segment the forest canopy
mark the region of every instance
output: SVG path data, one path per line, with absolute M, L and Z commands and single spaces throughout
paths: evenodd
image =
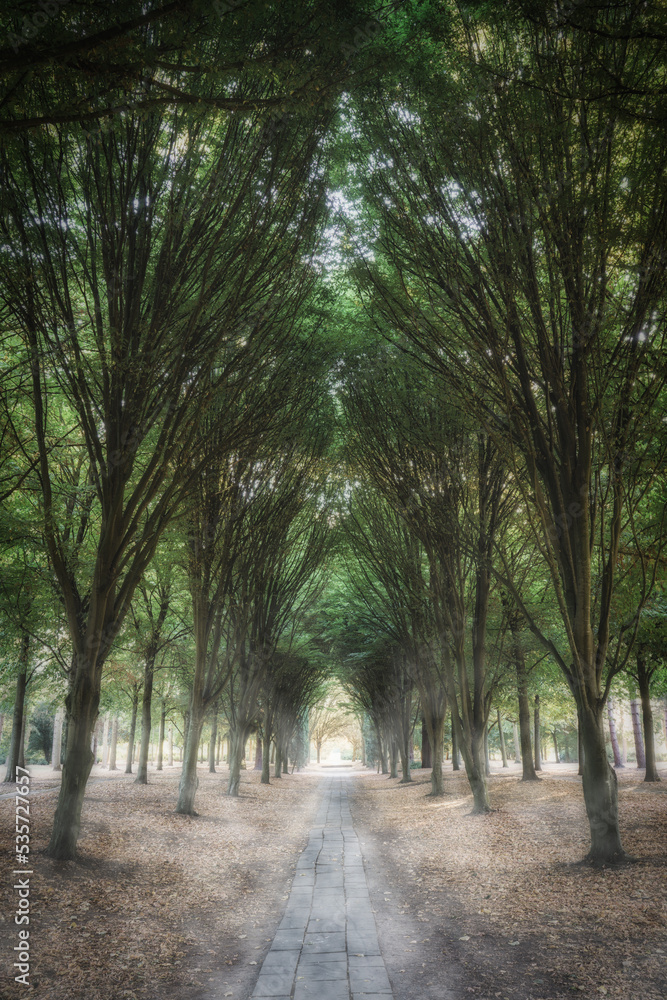
M 418 724 L 433 797 L 443 795 L 443 757 L 463 762 L 477 815 L 489 812 L 488 742 L 511 740 L 525 780 L 536 780 L 549 718 L 557 757 L 579 754 L 592 862 L 624 860 L 615 766 L 621 764 L 611 698 L 633 704 L 648 782 L 658 781 L 655 706 L 666 690 L 665 660 L 667 135 L 665 113 L 667 15 L 662 2 L 348 2 L 231 0 L 101 4 L 47 0 L 5 5 L 2 14 L 0 317 L 1 675 L 3 703 L 14 712 L 6 752 L 8 781 L 25 760 L 28 711 L 40 704 L 63 776 L 48 853 L 73 860 L 99 725 L 129 710 L 128 767 L 139 727 L 138 783 L 146 783 L 151 742 L 162 759 L 166 725 L 179 726 L 182 766 L 176 812 L 194 816 L 201 742 L 228 739 L 229 793 L 237 796 L 247 741 L 252 737 L 266 784 L 272 746 L 277 768 L 307 761 L 309 744 L 344 732 L 384 769 L 409 781 Z

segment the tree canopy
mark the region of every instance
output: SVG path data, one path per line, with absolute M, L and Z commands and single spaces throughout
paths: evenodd
M 651 781 L 657 779 L 650 698 L 664 681 L 664 591 L 667 429 L 665 11 L 655 3 L 361 2 L 221 0 L 106 4 L 46 0 L 39 8 L 17 1 L 2 12 L 0 162 L 2 174 L 0 459 L 3 683 L 16 689 L 10 771 L 16 772 L 25 700 L 37 683 L 57 687 L 66 707 L 66 758 L 49 853 L 73 859 L 100 706 L 120 675 L 129 677 L 135 722 L 141 697 L 140 783 L 146 781 L 155 684 L 162 702 L 160 747 L 167 712 L 179 713 L 184 754 L 177 812 L 194 815 L 201 733 L 224 725 L 229 740 L 230 794 L 237 794 L 244 747 L 252 734 L 263 754 L 264 781 L 272 742 L 280 767 L 303 757 L 303 743 L 358 726 L 386 768 L 409 782 L 415 725 L 422 720 L 432 755 L 431 795 L 441 795 L 444 746 L 462 758 L 478 814 L 491 810 L 486 770 L 491 729 L 505 757 L 501 711 L 519 727 L 525 780 L 539 771 L 539 697 L 579 738 L 593 862 L 623 860 L 616 782 L 604 730 L 609 692 L 634 683 L 640 691 Z M 537 695 L 534 764 L 528 694 Z

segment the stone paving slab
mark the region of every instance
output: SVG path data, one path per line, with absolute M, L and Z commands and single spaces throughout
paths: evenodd
M 384 968 L 384 959 L 380 956 L 362 956 L 348 955 L 349 966 L 351 971 L 361 968 Z
M 347 951 L 343 951 L 336 953 L 327 953 L 325 957 L 319 954 L 302 954 L 299 962 L 299 966 L 306 966 L 310 964 L 319 964 L 324 961 L 329 962 L 335 962 L 342 961 L 347 963 L 348 957 Z
M 267 955 L 262 966 L 261 973 L 280 974 L 284 972 L 291 972 L 292 976 L 294 975 L 301 953 L 300 949 L 295 951 L 281 951 L 272 949 Z
M 308 908 L 295 908 L 284 915 L 279 928 L 280 930 L 305 928 L 310 918 L 311 912 Z
M 258 981 L 253 992 L 253 997 L 274 997 L 288 995 L 291 990 L 293 981 L 293 975 L 287 974 L 265 974 L 261 973 L 259 977 Z
M 315 997 L 319 1000 L 349 1000 L 350 994 L 347 981 L 331 981 L 327 982 L 315 981 L 308 982 L 297 982 L 294 992 L 294 1000 L 310 1000 Z
M 301 949 L 304 937 L 304 931 L 297 929 L 291 929 L 287 930 L 278 930 L 275 935 L 272 943 L 271 950 L 292 950 Z
M 284 916 L 263 964 L 252 997 L 257 1000 L 391 1000 L 393 994 L 379 946 L 358 837 L 354 831 L 347 799 L 347 777 L 325 779 L 322 800 L 306 847 L 299 859 Z
M 306 963 L 302 963 L 299 967 L 299 972 L 297 976 L 297 981 L 303 978 L 305 980 L 339 980 L 343 979 L 347 980 L 348 974 L 348 969 L 346 961 L 324 962 Z

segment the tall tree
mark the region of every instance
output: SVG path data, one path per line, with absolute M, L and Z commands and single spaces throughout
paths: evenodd
M 452 721 L 474 797 L 476 813 L 489 811 L 484 761 L 484 735 L 497 676 L 487 656 L 487 629 L 494 578 L 491 571 L 500 532 L 513 506 L 513 494 L 507 487 L 507 471 L 489 435 L 470 427 L 431 387 L 427 377 L 417 374 L 414 365 L 403 362 L 400 368 L 394 351 L 379 352 L 380 370 L 371 366 L 372 377 L 350 382 L 348 404 L 357 432 L 355 445 L 373 483 L 422 547 L 428 567 L 429 586 L 436 641 L 436 665 L 452 709 Z
M 83 796 L 92 761 L 90 737 L 97 714 L 103 665 L 161 536 L 204 460 L 200 427 L 212 399 L 225 395 L 231 405 L 264 364 L 262 351 L 274 335 L 277 316 L 296 307 L 306 277 L 303 263 L 310 236 L 321 216 L 318 125 L 311 121 L 305 130 L 286 120 L 279 133 L 265 135 L 259 115 L 205 122 L 195 113 L 127 116 L 91 143 L 79 131 L 58 129 L 24 137 L 15 149 L 1 152 L 4 179 L 2 308 L 8 331 L 5 340 L 31 375 L 33 429 L 39 461 L 36 486 L 41 494 L 46 547 L 66 617 L 72 648 L 68 697 L 67 756 L 49 851 L 56 858 L 74 857 Z M 86 457 L 78 482 L 61 484 L 56 476 L 59 453 L 75 450 Z M 227 448 L 242 430 L 227 423 Z
M 523 492 L 526 515 L 551 575 L 567 640 L 561 647 L 532 621 L 528 623 L 561 668 L 576 701 L 584 750 L 583 786 L 591 837 L 590 860 L 606 864 L 622 857 L 615 774 L 607 762 L 603 725 L 604 704 L 613 676 L 622 668 L 624 644 L 610 638 L 621 535 L 632 528 L 636 478 L 649 460 L 659 470 L 648 430 L 661 424 L 665 410 L 665 290 L 667 194 L 663 181 L 667 152 L 663 125 L 656 142 L 658 87 L 665 65 L 665 46 L 645 31 L 655 12 L 636 4 L 601 6 L 584 3 L 554 31 L 546 6 L 530 23 L 475 20 L 460 8 L 458 44 L 445 53 L 423 91 L 408 93 L 404 110 L 380 95 L 375 116 L 376 170 L 362 173 L 377 222 L 376 262 L 359 268 L 372 291 L 367 298 L 387 334 L 420 346 L 448 392 L 477 417 L 497 443 Z M 649 598 L 650 573 L 638 596 L 638 608 Z M 621 629 L 627 640 L 637 623 L 637 614 Z M 636 94 L 645 95 L 637 111 Z
M 0 53 L 0 78 L 5 96 L 0 109 L 0 134 L 12 136 L 40 126 L 79 123 L 95 132 L 129 111 L 167 115 L 175 108 L 204 107 L 211 113 L 256 110 L 282 117 L 283 112 L 333 101 L 342 85 L 368 61 L 364 45 L 355 45 L 355 31 L 381 28 L 375 4 L 353 0 L 333 6 L 323 1 L 288 0 L 272 8 L 260 0 L 180 0 L 146 3 L 136 0 L 117 0 L 112 5 L 93 0 L 48 0 L 34 7 L 19 0 L 8 0 L 0 16 L 3 43 Z M 242 94 L 234 86 L 241 74 L 247 80 Z M 280 84 L 267 92 L 269 76 Z

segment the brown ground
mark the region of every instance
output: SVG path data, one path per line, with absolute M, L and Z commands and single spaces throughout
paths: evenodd
M 576 766 L 552 765 L 539 784 L 522 784 L 517 766 L 507 774 L 496 771 L 491 779 L 491 803 L 498 811 L 484 817 L 470 816 L 472 801 L 465 778 L 446 773 L 446 798 L 435 800 L 426 797 L 428 772 L 414 771 L 415 785 L 402 785 L 370 773 L 359 778 L 351 809 L 365 855 L 381 944 L 396 1000 L 461 1000 L 465 998 L 539 1000 L 577 996 L 599 1000 L 604 995 L 622 1000 L 666 1000 L 667 991 L 667 769 L 663 768 L 663 785 L 643 785 L 635 769 L 619 773 L 621 826 L 624 845 L 640 862 L 617 870 L 596 870 L 576 864 L 588 850 L 586 817 Z
M 574 864 L 587 852 L 586 823 L 579 780 L 570 768 L 553 766 L 539 785 L 523 785 L 514 767 L 491 778 L 492 804 L 499 810 L 486 817 L 472 817 L 466 779 L 447 773 L 445 799 L 427 799 L 428 772 L 416 771 L 411 787 L 366 771 L 357 773 L 350 791 L 355 826 L 362 842 L 383 951 L 397 1000 L 455 1000 L 505 998 L 540 1000 L 578 996 L 599 1000 L 603 994 L 623 1000 L 663 1000 L 667 995 L 667 785 L 643 786 L 634 770 L 621 774 L 620 810 L 625 847 L 642 860 L 618 871 L 596 871 Z M 241 799 L 225 797 L 225 772 L 210 777 L 201 767 L 197 819 L 175 816 L 177 768 L 150 774 L 151 785 L 141 788 L 122 775 L 106 781 L 101 770 L 85 801 L 81 864 L 55 863 L 44 855 L 56 795 L 34 796 L 31 805 L 31 989 L 12 983 L 16 896 L 12 888 L 14 801 L 0 800 L 1 851 L 5 860 L 0 892 L 0 998 L 30 997 L 46 1000 L 187 1000 L 248 999 L 284 907 L 294 866 L 314 818 L 321 772 L 314 769 L 261 787 L 257 773 L 243 772 Z M 34 790 L 55 780 L 48 770 L 35 768 Z
M 277 926 L 286 900 L 296 859 L 305 845 L 316 807 L 319 776 L 294 774 L 262 787 L 257 772 L 243 772 L 240 798 L 225 797 L 226 773 L 210 775 L 200 766 L 195 820 L 174 814 L 179 769 L 149 774 L 149 786 L 136 786 L 130 778 L 94 779 L 85 801 L 80 845 L 82 864 L 53 862 L 44 855 L 56 795 L 35 796 L 31 803 L 31 973 L 31 990 L 12 981 L 12 947 L 19 942 L 13 920 L 17 900 L 10 872 L 16 867 L 8 850 L 13 844 L 14 800 L 0 801 L 1 855 L 4 859 L 0 898 L 0 998 L 28 997 L 50 1000 L 143 1000 L 166 997 L 172 1000 L 207 1000 L 249 997 L 262 961 Z M 31 789 L 53 783 L 52 771 L 48 780 L 31 781 Z M 0 784 L 0 795 L 12 787 Z

